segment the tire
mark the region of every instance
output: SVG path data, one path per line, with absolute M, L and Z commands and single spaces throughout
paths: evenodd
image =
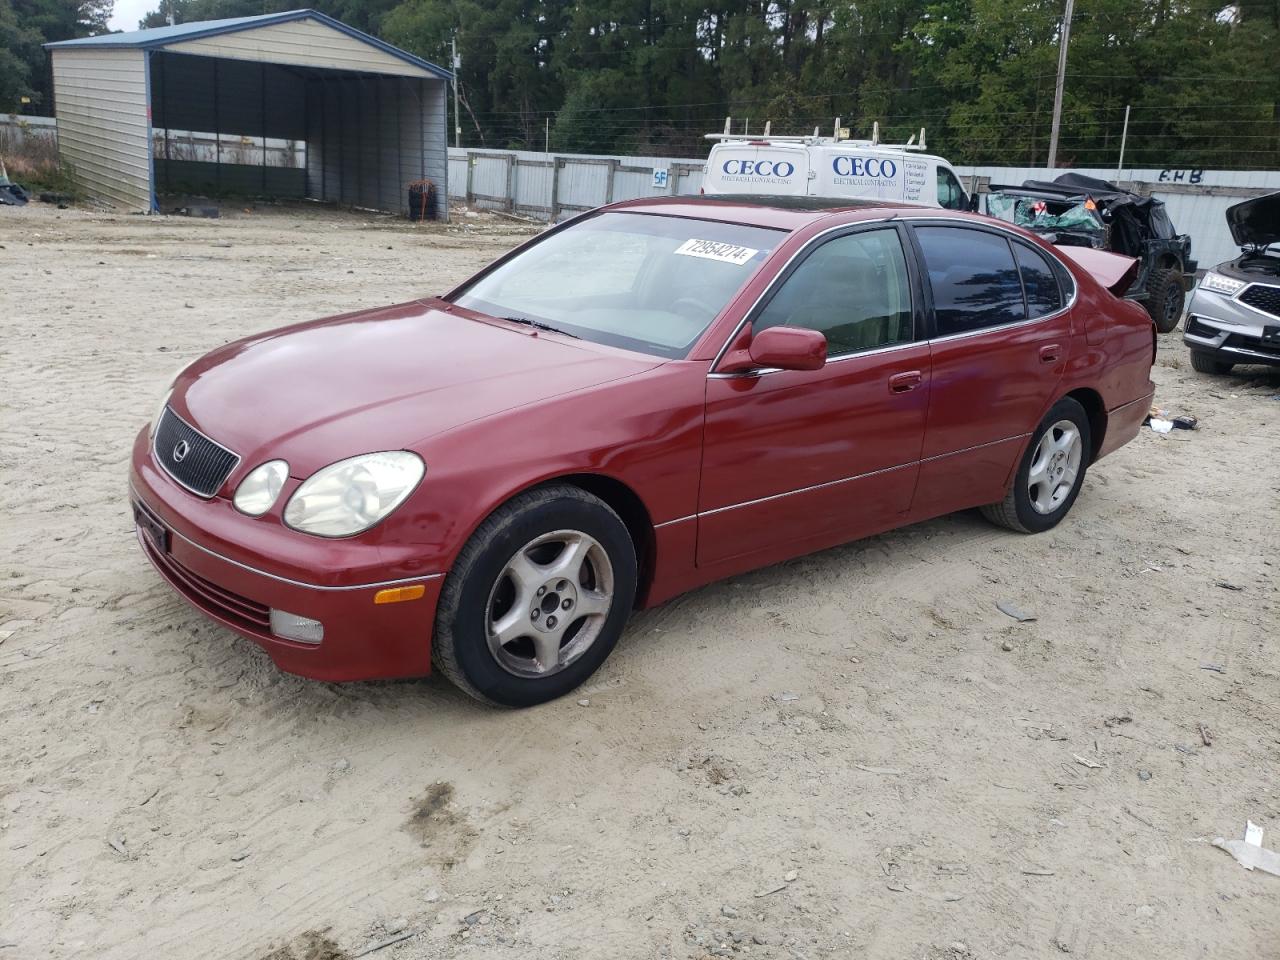
M 1228 374 L 1233 368 L 1235 364 L 1231 362 L 1218 360 L 1214 355 L 1202 351 L 1190 350 L 1190 360 L 1193 370 L 1202 373 L 1216 375 Z
M 1025 534 L 1043 532 L 1056 526 L 1069 512 L 1081 489 L 1089 463 L 1092 445 L 1090 422 L 1085 410 L 1076 400 L 1066 397 L 1055 403 L 1034 433 L 1017 470 L 1013 484 L 1003 501 L 982 507 L 981 512 L 991 522 Z M 1033 493 L 1031 480 L 1033 468 L 1037 468 L 1046 479 L 1038 482 Z M 1075 432 L 1069 449 L 1053 449 L 1055 444 L 1066 442 L 1073 428 Z M 1069 488 L 1063 488 L 1067 471 L 1075 471 Z M 1060 452 L 1062 459 L 1053 459 Z
M 1185 293 L 1182 274 L 1178 269 L 1165 268 L 1153 271 L 1148 284 L 1149 296 L 1145 306 L 1159 333 L 1169 333 L 1176 329 L 1181 317 L 1185 300 Z
M 631 611 L 637 587 L 636 551 L 625 524 L 605 502 L 575 486 L 558 484 L 530 490 L 513 498 L 487 518 L 464 546 L 445 581 L 437 609 L 432 655 L 435 668 L 466 693 L 487 704 L 506 707 L 526 707 L 553 700 L 573 690 L 597 670 L 617 643 Z

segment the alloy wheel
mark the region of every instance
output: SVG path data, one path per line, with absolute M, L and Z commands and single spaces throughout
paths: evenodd
M 607 552 L 598 541 L 581 531 L 560 530 L 538 536 L 519 549 L 506 564 L 492 586 L 486 608 L 486 634 L 490 651 L 501 668 L 519 677 L 544 677 L 560 672 L 584 654 L 600 636 L 613 604 L 614 574 Z
M 1083 456 L 1083 443 L 1080 431 L 1071 420 L 1064 419 L 1056 422 L 1044 432 L 1037 445 L 1028 474 L 1028 494 L 1033 507 L 1039 514 L 1049 514 L 1058 509 L 1071 493 L 1077 481 Z

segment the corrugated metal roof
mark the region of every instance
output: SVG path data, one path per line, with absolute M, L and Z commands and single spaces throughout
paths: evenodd
M 315 10 L 304 9 L 273 14 L 197 22 L 48 43 L 43 46 L 50 49 L 93 47 L 102 48 L 162 48 L 175 43 L 239 32 L 301 20 L 313 20 L 445 79 L 451 79 L 453 75 L 447 70 L 373 37 Z

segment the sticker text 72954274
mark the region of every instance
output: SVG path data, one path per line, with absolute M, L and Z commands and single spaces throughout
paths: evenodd
M 676 254 L 695 257 L 740 265 L 744 265 L 757 254 L 758 250 L 728 243 L 697 239 L 690 239 L 675 250 Z

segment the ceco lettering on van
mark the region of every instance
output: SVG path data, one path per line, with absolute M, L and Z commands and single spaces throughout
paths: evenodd
M 795 171 L 795 165 L 788 161 L 736 159 L 728 159 L 723 165 L 722 169 L 726 175 L 737 176 L 753 176 L 785 178 L 791 177 Z
M 862 157 L 841 155 L 835 157 L 832 162 L 832 169 L 836 176 L 843 177 L 867 177 L 881 179 L 893 179 L 897 173 L 897 164 L 891 159 L 872 157 Z

